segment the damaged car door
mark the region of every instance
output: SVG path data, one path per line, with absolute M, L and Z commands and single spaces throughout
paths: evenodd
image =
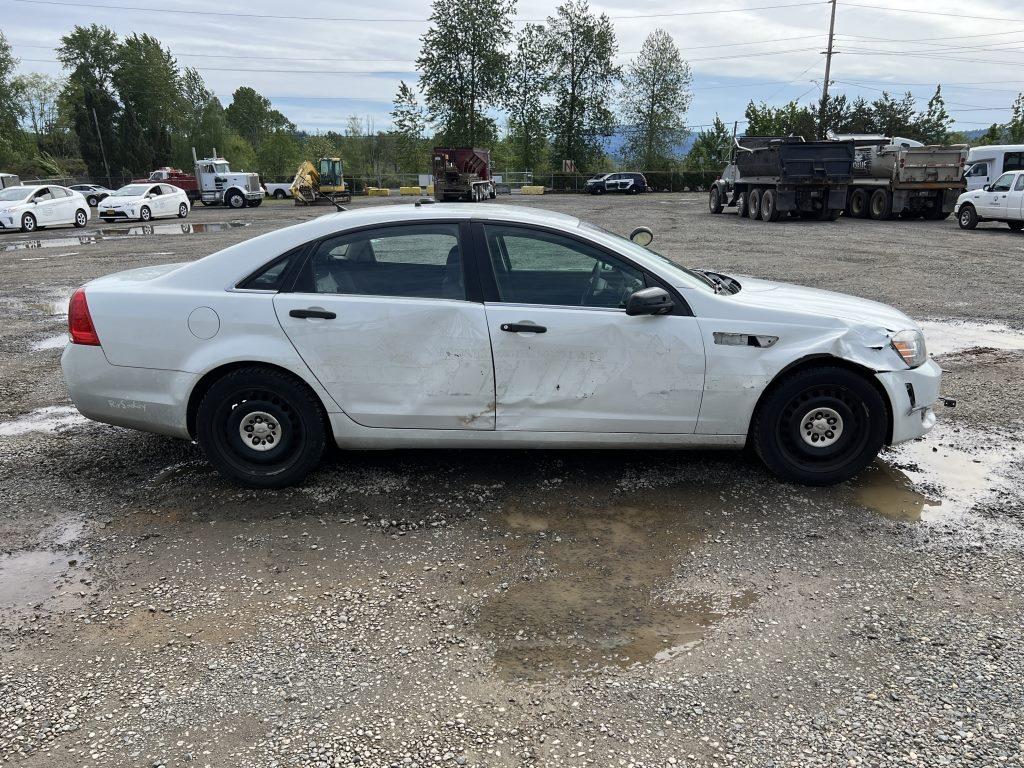
M 493 349 L 498 430 L 613 433 L 694 433 L 704 386 L 705 354 L 698 324 L 676 295 L 675 304 L 655 313 L 628 315 L 625 307 L 636 292 L 660 285 L 652 276 L 627 259 L 589 241 L 540 228 L 492 223 L 475 224 L 488 325 Z
M 336 235 L 313 244 L 291 292 L 276 294 L 273 303 L 281 326 L 309 368 L 346 414 L 360 425 L 371 427 L 494 430 L 494 378 L 485 312 L 481 302 L 467 299 L 464 252 L 459 223 L 423 223 L 382 226 Z

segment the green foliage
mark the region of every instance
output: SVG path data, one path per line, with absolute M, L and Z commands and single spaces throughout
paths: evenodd
M 705 168 L 716 169 L 721 168 L 730 160 L 733 143 L 732 132 L 716 114 L 714 122 L 710 128 L 699 132 L 690 151 L 687 156 L 687 166 L 691 168 Z
M 234 90 L 231 104 L 224 110 L 228 127 L 248 142 L 252 147 L 258 147 L 268 135 L 280 130 L 295 132 L 295 125 L 280 112 L 273 108 L 269 100 L 250 87 L 244 86 Z
M 613 86 L 621 72 L 614 63 L 617 47 L 614 29 L 607 15 L 594 16 L 584 0 L 566 0 L 547 21 L 545 50 L 557 75 L 553 91 L 553 104 L 551 113 L 552 149 L 554 163 L 559 164 L 563 160 L 572 160 L 581 171 L 594 168 L 604 155 L 600 137 L 611 135 L 616 121 L 609 106 Z
M 1 30 L 0 32 L 0 163 L 8 165 L 16 158 L 23 143 L 24 139 L 20 126 L 20 119 L 26 114 L 23 103 L 24 85 L 14 74 L 19 61 L 13 57 L 10 46 Z
M 1024 93 L 1019 93 L 1014 102 L 1011 109 L 1012 113 L 1011 119 L 1006 128 L 1005 134 L 1007 139 L 1011 143 L 1024 143 Z
M 926 111 L 917 118 L 915 127 L 917 135 L 914 137 L 927 144 L 944 144 L 949 142 L 952 119 L 946 111 L 940 84 L 929 101 Z
M 915 121 L 915 99 L 911 93 L 907 92 L 898 100 L 894 98 L 887 92 L 883 92 L 882 96 L 872 103 L 875 131 L 886 136 L 901 136 L 915 139 L 916 130 Z
M 222 152 L 226 142 L 228 130 L 225 112 L 219 100 L 206 87 L 202 78 L 194 68 L 186 68 L 181 77 L 180 110 L 177 130 L 173 137 L 173 162 L 175 166 L 187 169 L 192 167 L 192 151 L 194 147 L 199 155 L 205 156 L 216 148 Z
M 273 179 L 293 176 L 300 161 L 300 147 L 297 141 L 288 133 L 279 129 L 269 136 L 261 145 L 257 153 L 257 168 L 260 174 L 269 179 Z
M 689 132 L 685 125 L 685 116 L 692 99 L 689 89 L 692 79 L 690 67 L 682 58 L 678 48 L 669 34 L 658 28 L 647 37 L 637 58 L 629 64 L 624 75 L 621 102 L 621 116 L 623 124 L 630 127 L 622 152 L 624 162 L 628 165 L 651 170 L 666 168 L 675 158 L 675 147 L 685 140 Z
M 816 134 L 817 119 L 809 108 L 798 105 L 796 101 L 792 101 L 781 107 L 773 107 L 764 102 L 757 104 L 751 101 L 745 111 L 746 124 L 745 134 L 752 136 L 802 136 L 810 141 Z
M 981 137 L 978 138 L 975 143 L 979 145 L 991 145 L 1003 143 L 1005 132 L 1005 127 L 999 124 L 992 124 Z
M 496 136 L 495 122 L 487 113 L 487 109 L 497 104 L 506 80 L 507 58 L 496 41 L 507 39 L 511 35 L 514 0 L 434 0 L 430 17 L 431 25 L 422 38 L 422 47 L 416 63 L 420 74 L 420 85 L 441 142 L 454 146 L 480 146 L 491 142 Z
M 420 105 L 415 90 L 401 80 L 399 90 L 395 97 L 391 114 L 393 125 L 392 135 L 395 149 L 393 161 L 396 170 L 401 171 L 416 172 L 427 167 L 427 156 L 428 150 L 424 137 L 426 126 L 426 117 Z
M 544 101 L 551 89 L 554 79 L 554 73 L 545 52 L 547 43 L 543 26 L 535 24 L 527 24 L 520 31 L 516 38 L 509 66 L 508 80 L 502 104 L 507 113 L 508 139 L 508 153 L 506 167 L 517 170 L 532 171 L 537 169 L 545 152 L 550 115 Z
M 230 161 L 232 170 L 239 171 L 251 171 L 257 167 L 257 157 L 253 146 L 243 137 L 233 131 L 228 131 L 225 136 L 224 146 L 220 153 Z

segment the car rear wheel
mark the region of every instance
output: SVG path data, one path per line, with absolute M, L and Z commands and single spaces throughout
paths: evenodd
M 140 220 L 144 222 L 149 222 L 152 218 L 152 214 L 151 209 L 147 206 L 143 206 L 140 210 Z
M 717 185 L 711 188 L 709 195 L 709 209 L 711 214 L 720 214 L 723 210 L 723 205 L 721 191 Z
M 21 222 L 21 230 L 24 232 L 32 232 L 36 230 L 37 226 L 37 221 L 33 214 L 29 213 L 25 213 L 22 217 Z
M 178 210 L 178 218 L 186 218 L 189 211 L 188 206 L 184 203 L 180 203 Z
M 958 216 L 958 224 L 961 229 L 968 230 L 976 228 L 978 221 L 978 216 L 975 209 L 972 205 L 966 204 L 961 207 Z
M 99 200 L 95 195 L 89 195 L 87 198 L 87 204 L 91 207 L 97 207 Z
M 283 372 L 268 368 L 255 366 L 234 370 L 215 382 L 202 398 L 197 414 L 197 439 L 210 461 L 221 473 L 245 485 L 262 488 L 279 488 L 298 482 L 317 466 L 324 452 L 328 430 L 324 413 L 314 393 L 302 382 Z
M 77 228 L 83 228 L 87 225 L 88 221 L 88 213 L 84 210 L 78 209 L 75 215 L 74 226 Z
M 844 481 L 854 476 L 873 460 L 884 443 L 888 421 L 888 411 L 883 397 L 864 376 L 845 368 L 822 366 L 796 372 L 772 387 L 760 405 L 751 428 L 751 439 L 758 456 L 772 472 L 784 479 L 810 485 L 827 485 Z
M 287 196 L 284 191 L 279 189 L 273 193 L 274 198 L 279 200 L 283 199 Z

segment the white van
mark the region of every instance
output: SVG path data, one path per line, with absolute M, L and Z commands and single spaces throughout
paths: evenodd
M 974 147 L 969 150 L 966 164 L 968 168 L 965 174 L 965 179 L 967 183 L 967 191 L 973 191 L 992 183 L 1004 173 L 1011 171 L 1024 170 L 1024 145 L 993 145 Z

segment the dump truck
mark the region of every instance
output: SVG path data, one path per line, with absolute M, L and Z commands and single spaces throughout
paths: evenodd
M 877 135 L 836 135 L 836 140 L 853 141 L 855 148 L 853 179 L 849 185 L 845 213 L 850 217 L 886 220 L 899 216 L 905 218 L 922 217 L 933 220 L 945 219 L 952 213 L 959 196 L 966 188 L 964 173 L 968 150 L 967 145 L 926 145 L 910 139 Z
M 709 206 L 711 213 L 718 214 L 726 207 L 735 206 L 740 216 L 776 222 L 784 214 L 835 221 L 846 205 L 847 188 L 852 179 L 854 145 L 852 141 L 806 141 L 800 136 L 784 137 L 742 137 L 735 140 L 731 161 L 709 190 Z
M 320 157 L 315 164 L 306 160 L 299 166 L 290 188 L 291 195 L 295 201 L 295 205 L 337 205 L 351 201 L 352 196 L 344 181 L 342 160 L 337 157 Z
M 434 179 L 434 198 L 442 202 L 455 200 L 478 201 L 496 198 L 496 186 L 491 176 L 490 161 L 490 151 L 485 149 L 459 147 L 461 148 L 434 148 L 433 153 L 432 168 Z

